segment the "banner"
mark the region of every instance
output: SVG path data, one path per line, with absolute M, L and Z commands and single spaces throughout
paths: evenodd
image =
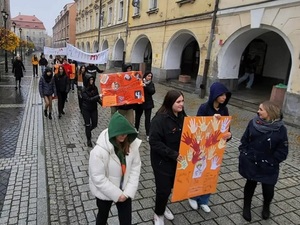
M 144 103 L 144 91 L 142 79 L 142 75 L 141 71 L 129 71 L 131 72 L 126 72 L 106 74 L 100 74 L 100 84 L 102 96 L 102 107 L 113 106 L 117 106 L 127 104 Z
M 65 47 L 60 48 L 56 48 L 44 47 L 44 54 L 47 55 L 54 55 L 52 56 L 59 55 L 67 55 L 67 48 Z
M 95 64 L 103 64 L 107 63 L 108 57 L 108 49 L 105 50 L 100 52 L 94 53 L 87 53 L 82 51 L 74 46 L 67 43 L 67 58 L 70 59 L 75 60 L 79 62 Z
M 172 197 L 172 202 L 186 199 L 197 196 L 216 192 L 218 177 L 226 145 L 226 141 L 222 138 L 228 131 L 231 120 L 231 116 L 222 116 L 220 120 L 215 117 L 185 117 L 181 140 L 179 154 L 181 158 L 178 162 L 176 172 Z

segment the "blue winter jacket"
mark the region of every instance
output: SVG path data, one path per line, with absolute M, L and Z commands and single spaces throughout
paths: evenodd
M 55 82 L 54 81 L 54 77 L 51 78 L 50 82 L 47 82 L 45 78 L 44 77 L 44 76 L 48 76 L 45 74 L 42 76 L 41 77 L 39 81 L 39 92 L 42 99 L 45 96 L 52 96 L 54 93 L 55 97 L 57 95 L 56 90 Z

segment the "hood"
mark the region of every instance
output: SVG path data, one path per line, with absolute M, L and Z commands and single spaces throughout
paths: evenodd
M 88 87 L 90 79 L 92 79 L 93 77 L 94 81 L 93 84 L 95 84 L 95 80 L 93 75 L 90 73 L 85 73 L 84 78 L 84 86 L 87 87 Z
M 114 113 L 109 123 L 108 130 L 109 140 L 115 147 L 116 145 L 114 136 L 115 137 L 119 135 L 127 134 L 128 139 L 131 144 L 137 137 L 137 133 L 136 129 L 132 126 L 126 118 L 118 112 L 117 112 L 115 113 Z
M 221 95 L 224 93 L 226 94 L 226 99 L 224 103 L 222 104 L 220 104 L 220 108 L 225 107 L 229 101 L 231 97 L 231 93 L 223 84 L 219 82 L 216 82 L 212 84 L 210 88 L 210 93 L 208 103 L 212 108 L 213 106 L 213 104 L 216 99 Z

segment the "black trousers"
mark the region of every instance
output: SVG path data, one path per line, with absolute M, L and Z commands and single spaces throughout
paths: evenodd
M 91 138 L 91 131 L 95 128 L 97 127 L 98 121 L 98 110 L 89 110 L 82 108 L 82 114 L 84 119 L 85 125 L 85 129 L 87 140 L 90 140 Z
M 247 206 L 250 206 L 252 199 L 254 193 L 257 185 L 257 183 L 256 181 L 248 180 L 247 181 L 244 188 L 244 200 Z M 264 204 L 270 204 L 274 196 L 274 191 L 275 185 L 273 185 L 261 183 L 262 187 L 262 191 L 264 200 Z
M 38 65 L 33 65 L 33 76 L 38 75 Z
M 64 92 L 57 91 L 58 105 L 58 110 L 59 114 L 62 114 L 65 104 L 67 98 L 67 94 L 68 93 Z
M 129 197 L 126 201 L 122 202 L 117 202 L 116 205 L 118 212 L 119 224 L 122 225 L 131 225 L 132 217 L 132 201 Z M 111 201 L 101 200 L 97 198 L 96 197 L 96 201 L 98 209 L 98 213 L 96 219 L 96 225 L 106 225 L 110 209 L 113 202 Z
M 150 124 L 152 108 L 148 109 L 142 109 L 142 107 L 137 107 L 135 110 L 135 127 L 138 131 L 139 129 L 141 117 L 144 111 L 145 117 L 145 125 L 146 135 L 149 136 Z
M 167 206 L 168 199 L 171 193 L 171 191 L 173 187 L 175 177 L 173 176 L 167 176 L 162 174 L 155 171 L 154 172 L 156 188 L 156 192 L 155 209 L 154 211 L 156 215 L 160 216 L 164 214 L 166 206 Z

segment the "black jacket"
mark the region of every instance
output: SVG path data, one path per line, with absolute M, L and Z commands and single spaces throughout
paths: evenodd
M 87 73 L 85 76 L 84 83 L 84 87 L 82 90 L 82 95 L 81 93 L 82 99 L 82 110 L 91 111 L 97 110 L 97 105 L 100 100 L 98 89 L 95 85 L 95 79 L 92 74 Z M 89 84 L 91 78 L 93 78 L 93 85 Z
M 239 161 L 239 172 L 244 178 L 267 184 L 271 184 L 273 185 L 277 183 L 279 172 L 279 164 L 287 158 L 288 152 L 288 142 L 287 131 L 285 126 L 281 126 L 278 131 L 271 131 L 265 134 L 260 132 L 254 128 L 252 120 L 251 120 L 248 125 L 244 134 L 241 139 L 241 144 L 239 147 L 240 152 Z
M 153 170 L 159 173 L 169 176 L 175 176 L 177 161 L 176 161 L 179 154 L 179 149 L 183 124 L 185 115 L 184 111 L 177 116 L 170 114 L 156 114 L 152 120 L 151 123 L 149 137 L 150 135 L 150 151 L 151 163 Z
M 12 73 L 14 73 L 14 75 L 18 81 L 21 77 L 23 77 L 23 69 L 25 72 L 25 68 L 23 62 L 20 60 L 15 60 L 13 64 Z
M 70 83 L 69 79 L 65 74 L 63 75 L 58 74 L 54 76 L 55 83 L 56 87 L 56 91 L 59 92 L 64 92 L 68 93 L 70 90 Z
M 144 92 L 145 100 L 143 104 L 142 103 L 142 108 L 145 109 L 149 109 L 154 108 L 154 104 L 152 96 L 155 94 L 155 87 L 153 82 L 151 81 L 148 85 L 147 83 L 145 87 L 144 85 Z
M 99 72 L 97 73 L 102 73 L 103 71 L 104 70 L 100 70 L 97 66 L 93 64 L 94 65 L 88 65 L 86 68 L 86 72 L 92 74 L 96 80 L 96 73 Z

